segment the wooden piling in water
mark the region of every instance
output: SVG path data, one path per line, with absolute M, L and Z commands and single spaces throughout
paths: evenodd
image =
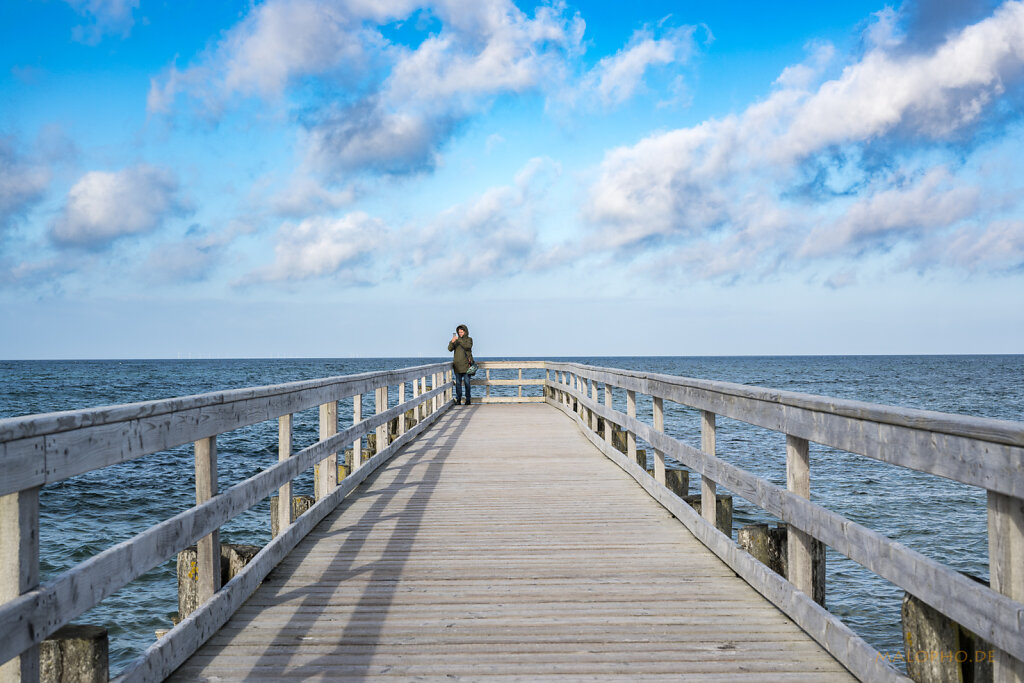
M 200 598 L 197 569 L 197 553 L 196 546 L 190 546 L 177 554 L 178 604 L 178 616 L 172 621 L 176 624 L 193 612 L 202 602 Z M 260 547 L 254 545 L 234 544 L 220 544 L 220 571 L 219 576 L 221 585 L 225 584 L 237 575 L 241 570 L 259 551 Z
M 773 571 L 789 580 L 788 541 L 788 525 L 781 523 L 774 527 L 762 523 L 746 525 L 737 531 L 737 544 Z M 820 605 L 825 606 L 826 594 L 826 548 L 820 541 L 814 541 L 811 545 L 812 598 Z
M 994 646 L 909 593 L 904 593 L 901 609 L 901 618 L 905 649 L 902 653 L 908 676 L 918 683 L 959 683 L 967 681 L 974 683 L 991 683 L 994 679 L 994 662 L 996 655 Z
M 292 496 L 291 513 L 292 520 L 296 519 L 314 505 L 315 501 L 314 496 L 304 495 Z M 278 496 L 271 497 L 271 524 L 272 538 L 277 536 L 280 532 L 280 526 Z M 341 477 L 341 471 L 338 476 Z
M 731 495 L 720 494 L 716 494 L 715 526 L 720 531 L 731 538 L 732 532 L 733 506 L 733 500 Z M 682 496 L 683 500 L 693 508 L 699 514 L 703 516 L 702 509 L 703 494 Z
M 40 650 L 39 680 L 44 683 L 106 683 L 109 678 L 109 642 L 107 629 L 96 625 L 67 624 L 41 643 Z

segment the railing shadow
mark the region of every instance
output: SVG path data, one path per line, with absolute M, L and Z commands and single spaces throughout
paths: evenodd
M 400 580 L 387 580 L 398 575 L 411 556 L 429 499 L 446 460 L 476 409 L 449 410 L 437 424 L 407 446 L 366 480 L 319 524 L 320 529 L 334 525 L 340 516 L 348 524 L 325 535 L 314 530 L 307 539 L 292 551 L 295 571 L 301 571 L 304 560 L 315 550 L 320 553 L 333 536 L 345 538 L 317 580 L 272 594 L 275 601 L 283 602 L 300 601 L 292 608 L 292 617 L 275 634 L 245 676 L 258 678 L 342 676 L 348 679 L 359 679 L 368 675 L 365 670 L 373 660 L 381 633 Z M 311 613 L 322 613 L 331 607 L 332 600 L 323 598 L 322 584 L 329 582 L 339 583 L 359 577 L 366 581 L 362 594 L 354 605 L 335 648 L 330 652 L 294 665 L 291 660 L 302 650 L 294 646 L 305 638 L 316 638 L 316 620 Z M 389 526 L 396 520 L 400 522 L 392 529 L 379 559 L 364 563 L 356 558 L 371 537 L 376 546 L 382 537 L 368 533 L 383 522 Z M 258 612 L 249 615 L 236 614 L 228 626 L 236 629 L 259 622 L 264 613 Z M 267 581 L 287 581 L 289 571 L 279 566 L 267 577 Z M 372 498 L 372 503 L 356 517 L 350 510 L 354 503 Z M 205 656 L 215 655 L 232 644 L 210 644 L 204 650 Z M 384 488 L 369 490 L 384 475 L 395 476 Z M 355 643 L 362 645 L 357 655 L 339 646 Z M 338 669 L 339 655 L 345 652 L 343 670 Z

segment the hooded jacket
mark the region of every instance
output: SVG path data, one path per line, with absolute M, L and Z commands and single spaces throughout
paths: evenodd
M 467 332 L 465 336 L 458 338 L 454 341 L 449 342 L 448 347 L 448 351 L 454 351 L 453 362 L 453 366 L 454 372 L 461 374 L 466 373 L 470 365 L 470 352 L 474 343 L 468 332 L 468 327 Z

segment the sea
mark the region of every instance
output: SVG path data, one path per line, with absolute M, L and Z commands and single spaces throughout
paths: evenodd
M 1024 422 L 1024 355 L 930 355 L 918 356 L 617 357 L 547 358 L 551 360 L 732 382 L 881 404 Z M 0 361 L 0 418 L 119 404 L 426 364 L 441 358 L 277 359 Z M 988 572 L 985 490 L 812 444 L 810 457 L 812 500 L 954 569 L 987 580 Z M 41 573 L 44 581 L 194 504 L 193 453 L 187 445 L 46 486 L 41 493 Z M 113 677 L 155 641 L 155 630 L 169 628 L 177 607 L 175 562 L 172 558 L 74 620 L 105 626 L 110 634 L 110 670 Z M 900 625 L 902 590 L 830 549 L 827 553 L 827 608 L 892 661 L 899 661 L 903 646 Z M 718 418 L 717 447 L 719 457 L 785 487 L 785 436 L 733 420 Z M 219 483 L 221 491 L 277 461 L 276 420 L 218 436 Z M 222 542 L 262 545 L 270 540 L 268 500 L 221 528 Z M 700 447 L 698 412 L 666 402 L 666 432 L 682 441 Z M 317 441 L 317 409 L 295 415 L 294 430 L 296 451 Z M 734 529 L 752 523 L 777 521 L 737 496 L 734 500 Z M 649 397 L 638 397 L 638 416 L 649 421 L 651 408 Z M 313 491 L 310 473 L 296 481 L 296 494 Z M 351 415 L 351 401 L 340 403 L 341 420 Z M 699 475 L 691 476 L 691 492 L 699 492 Z M 616 408 L 624 410 L 625 396 L 615 395 Z

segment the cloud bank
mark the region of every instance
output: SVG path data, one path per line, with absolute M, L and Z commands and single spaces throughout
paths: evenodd
M 1007 2 L 990 16 L 922 49 L 911 49 L 897 22 L 906 19 L 888 10 L 868 29 L 866 54 L 830 79 L 823 79 L 835 52 L 828 46 L 811 46 L 809 60 L 784 71 L 770 96 L 737 114 L 650 136 L 633 145 L 607 152 L 582 213 L 595 230 L 596 248 L 650 257 L 659 267 L 693 279 L 754 277 L 828 257 L 850 257 L 907 246 L 924 253 L 946 254 L 941 262 L 966 266 L 975 261 L 952 258 L 945 249 L 924 244 L 933 240 L 949 247 L 977 232 L 959 225 L 965 221 L 990 221 L 1003 202 L 985 198 L 968 169 L 972 143 L 989 121 L 1005 122 L 1007 97 L 1020 96 L 1024 79 L 1024 2 Z M 996 245 L 1005 250 L 1006 264 L 1023 258 L 1012 224 L 982 229 L 988 255 Z

